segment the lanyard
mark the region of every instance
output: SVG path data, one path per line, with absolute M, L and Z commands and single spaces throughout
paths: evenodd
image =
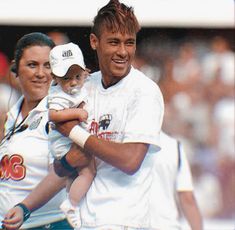
M 11 137 L 16 133 L 21 132 L 27 129 L 28 127 L 28 125 L 26 124 L 24 124 L 24 122 L 28 116 L 28 114 L 17 126 L 16 124 L 18 120 L 23 104 L 23 100 L 22 102 L 19 109 L 16 119 L 14 122 L 13 126 L 10 130 L 3 138 L 0 144 L 0 146 L 4 144 L 8 139 L 9 141 Z

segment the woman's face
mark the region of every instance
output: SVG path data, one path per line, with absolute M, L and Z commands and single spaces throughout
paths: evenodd
M 51 48 L 47 46 L 40 46 L 36 45 L 26 48 L 23 52 L 23 54 L 19 62 L 18 70 L 18 74 L 20 86 L 23 94 L 27 100 L 32 101 L 39 101 L 47 95 L 51 80 L 51 71 L 49 61 L 49 53 Z

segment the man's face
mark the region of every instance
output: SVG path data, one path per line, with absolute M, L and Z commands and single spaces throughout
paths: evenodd
M 91 33 L 90 40 L 91 46 L 95 51 L 96 49 L 99 62 L 99 66 L 102 73 L 102 77 L 103 83 L 106 88 L 118 82 L 128 74 L 130 70 L 132 61 L 134 57 L 136 48 L 136 34 L 126 34 L 128 33 L 123 34 L 119 32 L 115 32 L 109 31 L 105 28 L 103 28 L 101 34 L 99 38 L 92 34 Z

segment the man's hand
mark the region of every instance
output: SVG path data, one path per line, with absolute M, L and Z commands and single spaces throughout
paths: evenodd
M 77 169 L 80 170 L 85 167 L 89 165 L 89 161 L 90 162 L 92 157 L 88 154 L 83 152 L 82 149 L 75 144 L 72 144 L 72 145 L 69 151 L 66 155 L 66 164 L 70 165 L 67 168 L 63 166 L 63 162 L 60 161 L 62 160 L 54 160 L 53 165 L 54 165 L 54 169 L 57 175 L 61 177 L 67 176 L 71 176 Z M 71 169 L 68 168 L 71 167 Z
M 2 228 L 5 229 L 12 230 L 16 230 L 20 228 L 20 227 L 23 223 L 24 215 L 23 217 L 23 212 L 22 208 L 21 208 L 17 206 L 14 207 L 8 211 L 9 212 L 5 215 L 5 219 L 3 220 L 2 221 Z
M 93 157 L 89 154 L 84 152 L 82 148 L 75 144 L 72 144 L 72 145 L 66 157 L 67 161 L 71 166 L 80 170 L 83 168 L 88 166 L 92 158 Z
M 61 160 L 59 160 L 55 159 L 53 163 L 55 173 L 60 177 L 71 176 L 74 172 L 74 170 L 69 170 L 64 167 L 61 162 Z

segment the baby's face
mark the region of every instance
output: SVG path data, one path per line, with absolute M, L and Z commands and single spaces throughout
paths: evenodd
M 71 66 L 66 74 L 63 78 L 56 77 L 56 82 L 60 85 L 64 92 L 65 92 L 69 94 L 73 94 L 77 93 L 80 90 L 84 83 L 85 77 L 85 71 L 78 66 L 76 65 L 72 65 L 74 66 Z

